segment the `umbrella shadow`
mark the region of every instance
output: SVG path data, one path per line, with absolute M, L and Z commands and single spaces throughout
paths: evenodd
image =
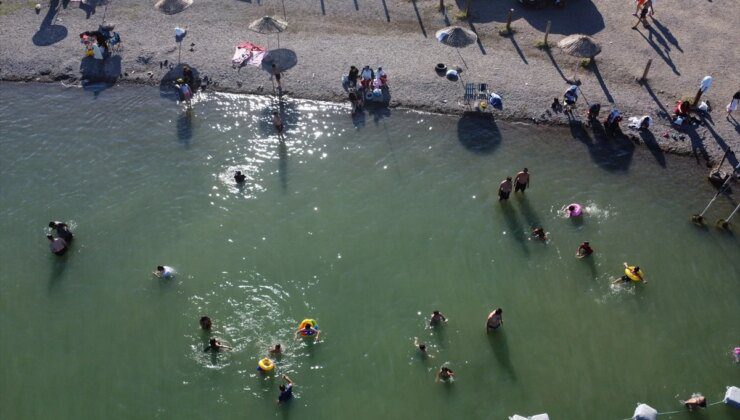
M 274 63 L 278 71 L 283 72 L 293 68 L 298 62 L 296 53 L 292 50 L 284 48 L 273 49 L 268 51 L 262 61 L 261 68 L 265 71 L 271 74 L 273 73 L 272 66 Z
M 201 86 L 201 79 L 199 71 L 194 67 L 190 66 L 186 63 L 180 63 L 169 70 L 160 80 L 159 87 L 160 97 L 167 98 L 176 101 L 180 100 L 180 97 L 175 85 L 176 80 L 183 77 L 183 68 L 186 64 L 191 68 L 193 75 L 193 86 L 189 86 L 194 94 Z
M 592 60 L 591 66 L 594 74 L 607 99 L 608 103 L 614 103 L 614 99 L 606 85 L 604 80 L 598 68 L 596 61 Z
M 68 31 L 65 26 L 55 24 L 56 19 L 60 10 L 60 0 L 51 0 L 48 10 L 38 30 L 32 37 L 33 44 L 37 46 L 49 46 L 61 41 L 67 37 Z
M 98 60 L 92 57 L 84 57 L 81 61 L 79 69 L 83 80 L 83 86 L 93 84 L 99 87 L 104 86 L 109 87 L 113 86 L 121 75 L 121 66 L 122 60 L 120 56 L 107 56 L 102 60 Z M 99 91 L 105 89 L 93 89 Z
M 592 121 L 592 129 L 594 134 L 594 138 L 591 137 L 581 122 L 573 120 L 569 126 L 572 137 L 578 140 L 585 145 L 593 162 L 602 169 L 612 172 L 627 171 L 631 163 L 635 148 L 633 143 L 625 140 L 624 136 L 619 136 L 615 138 L 608 136 L 602 124 L 598 121 Z
M 191 107 L 186 107 L 184 111 L 179 114 L 176 125 L 177 137 L 179 142 L 187 149 L 190 147 L 190 143 L 193 135 L 193 124 L 194 116 L 193 111 Z
M 512 380 L 516 380 L 516 373 L 510 359 L 508 344 L 505 330 L 502 328 L 493 333 L 488 333 L 488 338 L 491 348 L 498 363 L 506 375 L 510 376 Z
M 642 141 L 654 157 L 661 167 L 666 168 L 666 160 L 663 152 L 653 134 L 650 130 L 639 130 L 639 135 Z
M 673 35 L 669 29 L 663 25 L 657 20 L 654 18 L 652 18 L 652 22 L 661 33 L 662 33 L 663 37 L 679 51 L 683 53 L 683 49 L 681 48 L 677 39 Z
M 477 154 L 490 154 L 501 144 L 501 133 L 495 121 L 492 113 L 465 112 L 458 121 L 457 132 L 459 142 L 468 150 Z
M 676 75 L 681 75 L 677 68 L 668 54 L 666 53 L 651 39 L 645 36 L 639 28 L 634 30 L 636 30 L 654 50 L 666 63 Z M 654 32 L 652 27 L 648 27 L 648 32 Z
M 427 33 L 425 28 L 419 11 L 417 5 L 417 0 L 411 0 L 418 23 L 420 27 L 422 33 L 425 38 L 427 37 Z M 357 5 L 356 0 L 355 0 L 355 4 L 357 8 Z

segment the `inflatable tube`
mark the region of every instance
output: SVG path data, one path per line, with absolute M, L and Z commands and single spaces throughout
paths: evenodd
M 642 280 L 643 277 L 644 279 L 645 274 L 643 270 L 641 268 L 638 272 L 642 278 L 639 277 L 633 274 L 632 271 L 636 267 L 632 266 L 628 266 L 630 267 L 625 268 L 624 272 L 627 277 L 631 280 L 635 282 L 643 281 Z
M 267 358 L 263 358 L 258 362 L 258 366 L 257 370 L 259 371 L 266 372 L 272 371 L 274 368 L 274 363 L 271 359 Z
M 308 336 L 316 334 L 315 333 L 315 331 L 307 331 L 305 330 L 306 326 L 310 326 L 313 330 L 317 330 L 318 328 L 316 321 L 312 319 L 305 319 L 300 323 L 299 328 L 301 330 L 300 334 L 304 336 Z
M 568 213 L 568 217 L 578 217 L 582 215 L 582 210 L 583 210 L 581 205 L 577 203 L 570 203 L 566 208 L 566 212 Z M 568 210 L 572 205 L 575 209 L 572 211 Z

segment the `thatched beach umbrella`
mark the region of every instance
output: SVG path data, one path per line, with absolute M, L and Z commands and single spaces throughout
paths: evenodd
M 249 29 L 262 34 L 277 34 L 278 49 L 280 47 L 279 40 L 279 34 L 287 28 L 288 24 L 287 22 L 274 18 L 270 16 L 265 16 L 261 18 L 254 21 L 249 25 Z
M 473 44 L 478 40 L 477 35 L 471 31 L 458 26 L 450 26 L 437 31 L 435 35 L 438 41 L 442 44 L 456 48 L 459 56 L 467 68 L 467 65 L 458 48 L 463 48 Z
M 181 12 L 191 5 L 193 4 L 193 0 L 159 0 L 155 5 L 156 9 L 163 13 L 171 15 Z
M 560 48 L 569 55 L 582 58 L 587 58 L 592 59 L 601 52 L 601 47 L 594 39 L 588 36 L 580 34 L 574 34 L 566 37 L 559 41 L 557 45 Z

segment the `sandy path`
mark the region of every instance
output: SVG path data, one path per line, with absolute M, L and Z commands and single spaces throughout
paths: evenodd
M 740 19 L 740 9 L 731 2 L 698 2 L 694 0 L 659 1 L 652 29 L 632 30 L 634 5 L 630 0 L 571 0 L 566 9 L 526 10 L 513 0 L 473 1 L 473 26 L 482 41 L 458 52 L 435 41 L 434 32 L 446 25 L 444 17 L 435 10 L 438 0 L 200 0 L 183 12 L 170 16 L 155 11 L 150 1 L 114 1 L 107 6 L 83 7 L 74 2 L 59 5 L 57 14 L 50 10 L 48 0 L 38 16 L 27 1 L 5 0 L 0 5 L 0 79 L 5 80 L 75 80 L 98 75 L 83 58 L 78 33 L 96 29 L 104 15 L 124 37 L 124 50 L 105 65 L 108 76 L 120 74 L 118 80 L 158 85 L 168 69 L 159 67 L 160 61 L 178 62 L 172 28 L 179 26 L 189 29 L 181 59 L 217 83 L 212 89 L 263 94 L 273 91 L 269 76 L 258 68 L 246 67 L 237 72 L 229 65 L 235 43 L 248 40 L 275 48 L 276 37 L 250 32 L 246 24 L 263 15 L 287 16 L 290 26 L 281 37 L 281 46 L 295 52 L 299 63 L 284 75 L 284 89 L 293 97 L 343 101 L 347 99 L 339 80 L 350 64 L 383 66 L 391 77 L 392 105 L 452 113 L 463 112 L 463 85 L 439 77 L 432 69 L 437 62 L 464 67 L 463 80 L 489 83 L 504 99 L 505 108 L 498 118 L 569 124 L 564 115 L 547 113 L 553 97 L 561 97 L 579 61 L 554 49 L 551 55 L 533 46 L 542 36 L 548 19 L 552 20 L 551 43 L 571 33 L 587 33 L 602 42 L 603 51 L 597 58 L 597 70 L 580 71 L 581 91 L 580 112 L 585 111 L 586 101 L 602 103 L 602 117 L 614 105 L 626 116 L 651 114 L 659 124 L 639 141 L 649 147 L 658 160 L 664 151 L 695 156 L 698 165 L 718 160 L 727 145 L 737 150 L 740 140 L 738 123 L 725 118 L 724 107 L 740 85 L 737 69 L 739 61 L 736 24 Z M 714 86 L 704 96 L 715 108 L 703 126 L 681 132 L 671 129 L 665 116 L 681 97 L 694 95 L 703 76 L 713 75 Z M 498 36 L 509 8 L 514 8 L 516 34 L 510 38 Z M 571 123 L 574 138 L 587 143 L 594 141 L 590 128 Z M 635 82 L 649 57 L 654 59 L 647 86 Z M 449 19 L 454 22 L 457 9 L 450 0 Z M 195 42 L 194 53 L 187 50 Z

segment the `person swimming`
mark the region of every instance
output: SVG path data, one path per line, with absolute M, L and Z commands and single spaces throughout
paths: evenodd
M 209 342 L 208 346 L 204 348 L 204 352 L 219 352 L 223 350 L 231 350 L 232 348 L 222 343 L 216 338 L 212 336 L 209 340 Z
M 430 318 L 429 323 L 430 326 L 437 326 L 441 324 L 442 322 L 446 323 L 447 322 L 447 318 L 437 310 L 434 310 Z
M 486 323 L 486 332 L 491 332 L 489 331 L 495 330 L 499 328 L 503 325 L 502 312 L 502 308 L 497 308 L 488 315 Z
M 588 241 L 581 243 L 577 249 L 576 256 L 578 259 L 586 257 L 590 255 L 594 252 L 592 248 L 590 246 Z
M 72 242 L 74 236 L 70 230 L 68 225 L 62 222 L 56 221 L 51 221 L 48 226 L 56 231 L 57 236 L 63 239 L 68 244 Z
M 246 178 L 246 176 L 240 171 L 236 171 L 235 176 L 234 174 L 234 179 L 237 184 L 241 184 L 245 182 Z
M 282 354 L 283 350 L 282 349 L 281 344 L 277 343 L 273 348 L 268 349 L 269 354 L 278 355 Z
M 622 262 L 626 270 L 629 270 L 629 273 L 637 279 L 637 280 L 631 278 L 627 274 L 623 275 L 612 282 L 612 284 L 620 283 L 620 282 L 624 283 L 628 283 L 631 281 L 638 282 L 647 283 L 639 266 L 635 266 L 633 267 L 629 266 L 626 262 Z
M 548 240 L 545 232 L 543 228 L 541 227 L 537 227 L 532 230 L 532 236 L 540 240 L 544 241 Z
M 199 322 L 201 329 L 206 330 L 211 330 L 212 326 L 212 320 L 207 316 L 202 316 L 199 321 Z
M 445 366 L 444 366 L 442 367 L 441 367 L 437 374 L 436 379 L 437 382 L 442 381 L 448 381 L 454 377 L 455 373 L 449 368 Z
M 157 270 L 152 273 L 153 274 L 157 277 L 167 279 L 173 278 L 176 273 L 174 269 L 172 267 L 159 265 L 161 266 L 157 266 Z
M 691 398 L 687 400 L 682 402 L 688 410 L 692 411 L 693 410 L 700 407 L 704 408 L 707 406 L 706 399 L 703 395 L 698 394 L 694 394 Z
M 308 337 L 309 336 L 315 336 L 315 341 L 318 341 L 320 335 L 320 331 L 310 324 L 311 323 L 306 322 L 303 328 L 298 328 L 295 333 L 296 339 L 302 336 Z
M 49 246 L 52 253 L 58 256 L 62 256 L 67 252 L 68 248 L 67 244 L 65 240 L 61 238 L 54 238 L 51 234 L 46 236 L 50 242 Z
M 294 383 L 287 375 L 283 375 L 282 378 L 287 383 L 279 385 L 280 394 L 276 403 L 281 404 L 290 401 L 293 397 L 293 387 Z
M 433 356 L 428 353 L 428 349 L 426 344 L 421 342 L 419 342 L 417 337 L 414 337 L 414 346 L 418 351 L 419 355 L 423 358 L 433 358 Z

